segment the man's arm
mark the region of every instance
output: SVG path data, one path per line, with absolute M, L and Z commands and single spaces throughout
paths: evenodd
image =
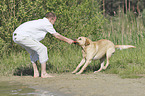
M 67 38 L 63 36 L 58 33 L 53 33 L 55 34 L 51 34 L 54 36 L 58 39 L 66 42 L 70 44 L 72 44 L 74 41 L 71 39 Z

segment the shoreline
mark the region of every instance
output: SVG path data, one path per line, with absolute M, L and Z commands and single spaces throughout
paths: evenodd
M 112 74 L 99 73 L 95 74 L 85 74 L 77 75 L 69 73 L 64 73 L 62 74 L 50 74 L 56 77 L 47 78 L 43 78 L 39 77 L 40 78 L 34 78 L 31 76 L 0 76 L 0 82 L 4 81 L 11 82 L 13 81 L 22 84 L 29 86 L 31 88 L 38 89 L 46 91 L 49 91 L 55 94 L 60 94 L 55 96 L 117 96 L 145 96 L 145 91 L 144 93 L 145 87 L 145 77 L 144 77 L 137 79 L 123 79 L 116 75 Z

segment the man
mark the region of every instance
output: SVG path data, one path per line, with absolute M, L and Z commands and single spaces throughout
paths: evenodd
M 54 77 L 48 74 L 47 75 L 46 68 L 46 62 L 48 59 L 47 48 L 43 44 L 38 41 L 40 41 L 44 38 L 47 33 L 48 32 L 58 39 L 68 43 L 71 44 L 73 43 L 73 40 L 65 37 L 56 32 L 54 28 L 53 27 L 54 22 L 55 24 L 56 19 L 56 15 L 54 13 L 50 12 L 48 12 L 43 19 L 34 20 L 26 22 L 21 25 L 15 30 L 13 34 L 13 38 L 14 42 L 20 45 L 27 50 L 30 54 L 30 58 L 33 66 L 34 72 L 34 77 L 39 77 L 39 72 L 37 68 L 36 62 L 39 58 L 39 62 L 41 63 L 41 78 Z

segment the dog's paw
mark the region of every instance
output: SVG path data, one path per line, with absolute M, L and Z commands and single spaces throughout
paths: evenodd
M 97 73 L 101 71 L 99 71 L 94 71 L 94 73 Z
M 72 74 L 75 74 L 77 72 L 72 72 Z

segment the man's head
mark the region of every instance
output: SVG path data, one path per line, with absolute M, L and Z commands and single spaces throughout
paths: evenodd
M 49 12 L 47 13 L 46 13 L 45 17 L 52 23 L 50 24 L 54 24 L 56 20 L 56 15 L 54 13 L 50 12 Z

